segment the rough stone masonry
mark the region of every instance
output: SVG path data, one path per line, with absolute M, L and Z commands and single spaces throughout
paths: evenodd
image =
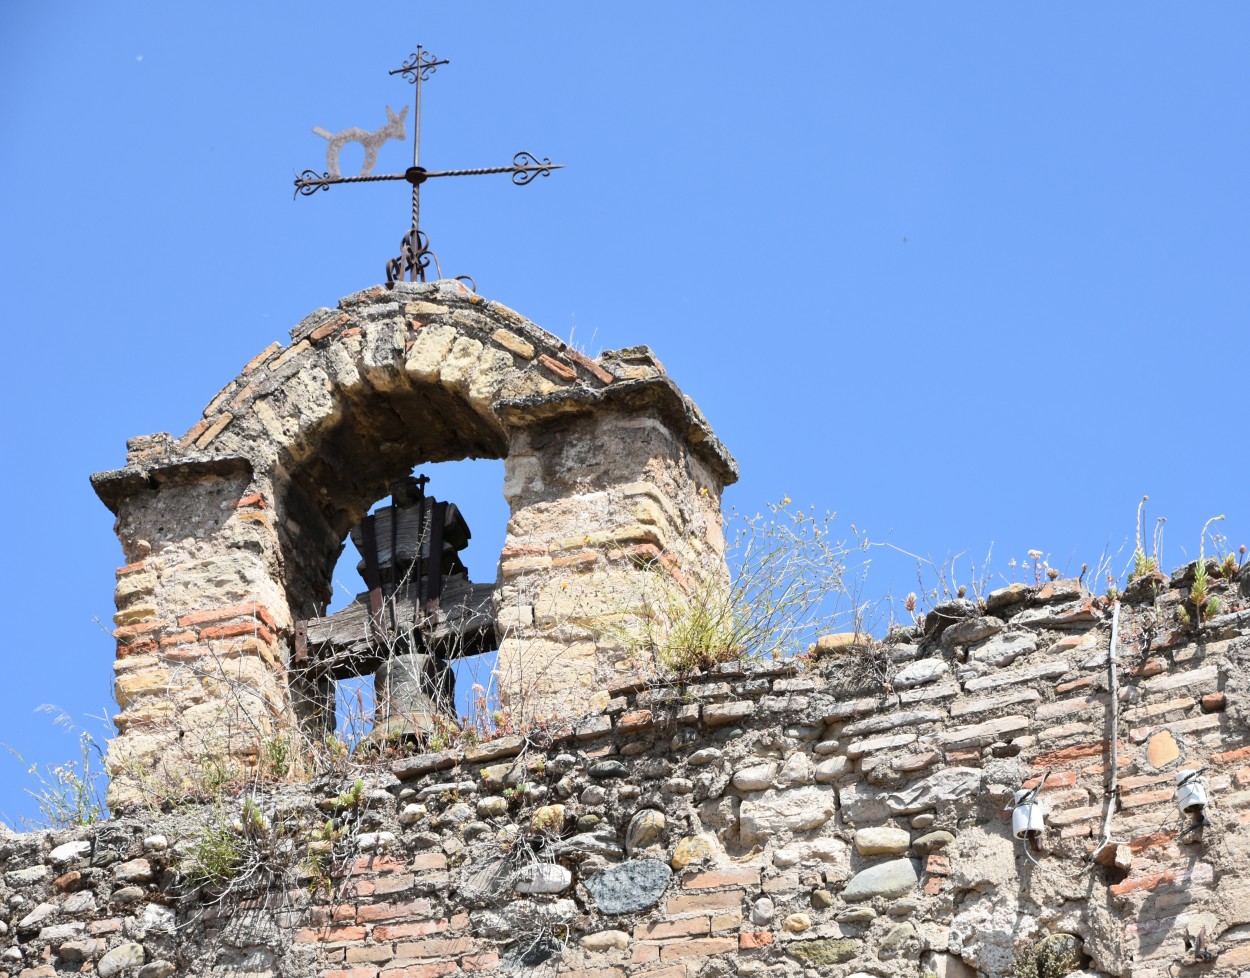
M 619 682 L 593 694 L 591 711 L 543 731 L 336 770 L 307 785 L 254 780 L 165 814 L 136 812 L 96 827 L 0 837 L 4 906 L 0 921 L 0 974 L 361 978 L 549 974 L 594 978 L 819 978 L 998 978 L 1015 973 L 1084 978 L 1237 975 L 1250 971 L 1250 732 L 1246 709 L 1250 651 L 1250 574 L 1215 585 L 1224 611 L 1197 631 L 1171 625 L 1188 590 L 1192 568 L 1130 588 L 1120 614 L 1118 682 L 1110 686 L 1110 610 L 1075 581 L 1004 588 L 981 601 L 950 601 L 878 645 L 833 640 L 815 661 L 723 666 L 683 682 Z M 1014 792 L 1040 782 L 1046 831 L 1036 847 L 1013 837 L 1007 806 Z M 1201 768 L 1209 794 L 1204 826 L 1176 810 L 1172 796 L 1176 770 Z M 1121 793 L 1111 810 L 1110 843 L 1094 859 L 1109 808 L 1105 792 L 1114 755 Z M 1112 706 L 1118 703 L 1120 740 L 1109 742 Z
M 245 367 L 184 436 L 132 439 L 125 468 L 94 477 L 127 554 L 117 584 L 119 734 L 109 754 L 114 819 L 99 826 L 0 837 L 0 976 L 220 976 L 356 978 L 555 974 L 594 978 L 818 978 L 1232 975 L 1250 973 L 1250 572 L 1211 573 L 1219 614 L 1179 624 L 1195 568 L 1138 580 L 1120 603 L 1117 680 L 1109 670 L 1112 607 L 1072 579 L 947 601 L 879 643 L 848 635 L 819 642 L 812 660 L 727 665 L 680 680 L 634 674 L 600 625 L 641 599 L 648 574 L 713 575 L 723 566 L 719 493 L 735 476 L 732 459 L 645 347 L 586 359 L 505 308 L 445 283 L 370 290 L 315 314 Z M 346 530 L 416 462 L 503 456 L 512 517 L 497 579 L 497 613 L 506 630 L 500 657 L 526 733 L 429 753 L 339 759 L 309 782 L 265 752 L 275 732 L 294 730 L 313 707 L 293 662 L 292 623 L 319 611 Z M 1035 841 L 1013 836 L 1011 798 L 1034 787 L 1046 815 Z M 1174 785 L 1182 770 L 1201 770 L 1208 803 L 1200 819 L 1177 808 Z M 228 759 L 233 780 L 213 777 Z
M 187 770 L 206 757 L 253 764 L 275 731 L 324 716 L 333 689 L 300 671 L 293 659 L 293 625 L 322 611 L 331 596 L 331 573 L 349 529 L 416 464 L 466 458 L 503 458 L 510 517 L 496 585 L 500 687 L 516 721 L 581 711 L 587 691 L 633 669 L 602 625 L 640 611 L 655 574 L 696 580 L 725 574 L 720 504 L 723 487 L 737 479 L 735 462 L 647 347 L 608 352 L 593 361 L 515 313 L 452 282 L 369 289 L 344 299 L 337 310 L 319 309 L 292 330 L 290 345 L 266 348 L 209 402 L 202 419 L 178 440 L 164 434 L 131 439 L 125 468 L 93 476 L 96 491 L 113 512 L 127 563 L 118 570 L 116 604 L 118 735 L 109 750 L 110 806 L 118 812 L 153 794 L 171 795 Z

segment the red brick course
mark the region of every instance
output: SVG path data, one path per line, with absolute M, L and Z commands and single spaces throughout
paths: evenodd
M 652 944 L 634 944 L 631 950 L 631 955 L 630 964 L 636 964 L 652 962 L 659 960 L 659 946 Z
M 178 622 L 179 627 L 189 628 L 229 621 L 238 618 L 258 619 L 271 630 L 276 628 L 275 621 L 266 607 L 256 602 L 247 602 L 234 605 L 199 611 L 179 617 Z
M 155 620 L 122 626 L 113 630 L 113 637 L 120 642 L 157 634 L 170 624 L 165 620 Z
M 743 892 L 736 890 L 695 894 L 685 894 L 669 897 L 667 903 L 667 913 L 674 915 L 704 911 L 720 910 L 740 907 L 743 899 Z
M 409 865 L 404 861 L 390 856 L 376 855 L 377 856 L 359 856 L 353 863 L 348 874 L 353 876 L 360 873 L 402 872 L 408 869 Z
M 1220 764 L 1238 761 L 1250 758 L 1250 746 L 1242 747 L 1219 753 L 1213 754 L 1210 758 L 1210 763 Z
M 431 964 L 417 965 L 387 969 L 380 973 L 379 978 L 437 978 L 442 975 L 449 974 L 461 970 L 456 962 L 440 962 Z
M 339 904 L 332 907 L 323 906 L 311 908 L 308 915 L 310 923 L 314 925 L 324 925 L 330 923 L 356 923 L 356 908 L 354 904 Z
M 731 952 L 738 948 L 739 940 L 733 937 L 710 937 L 664 945 L 661 949 L 660 959 L 666 961 L 696 956 L 706 956 Z
M 396 945 L 396 958 L 412 957 L 451 957 L 477 952 L 473 939 L 466 937 L 456 938 L 434 938 Z
M 429 915 L 432 909 L 431 901 L 424 899 L 420 899 L 405 903 L 379 903 L 361 906 L 358 911 L 356 917 L 357 921 L 361 923 L 400 920 L 416 917 L 425 917 Z M 442 929 L 446 928 L 446 920 L 442 920 Z
M 1064 764 L 1069 762 L 1102 755 L 1109 753 L 1109 745 L 1105 740 L 1092 743 L 1080 744 L 1045 752 L 1036 756 L 1031 762 L 1031 766 L 1037 769 L 1042 769 Z M 1128 754 L 1129 750 L 1126 744 L 1121 750 L 1121 754 Z
M 341 313 L 311 331 L 308 336 L 309 341 L 314 344 L 327 337 L 334 332 L 351 321 L 351 317 L 345 313 Z
M 387 941 L 413 937 L 421 937 L 448 930 L 448 922 L 445 918 L 437 920 L 414 921 L 398 924 L 376 926 L 373 931 L 373 940 L 378 941 Z
M 760 878 L 759 871 L 755 869 L 743 868 L 742 869 L 718 870 L 697 873 L 684 879 L 682 883 L 683 889 L 705 889 L 729 886 L 740 886 L 749 887 L 758 885 Z
M 614 382 L 615 378 L 590 358 L 571 348 L 566 348 L 562 354 L 606 385 Z
M 255 622 L 245 621 L 225 625 L 211 626 L 200 631 L 200 639 L 205 641 L 220 640 L 254 635 L 268 644 L 273 644 L 275 640 L 273 633 L 266 627 Z
M 577 375 L 574 368 L 557 360 L 546 354 L 540 354 L 537 359 L 537 362 L 551 373 L 562 380 L 571 382 L 575 380 Z
M 676 937 L 709 936 L 711 929 L 711 919 L 707 917 L 697 917 L 675 921 L 654 921 L 642 923 L 635 926 L 632 937 L 636 940 L 659 940 Z
M 360 941 L 366 937 L 367 931 L 364 926 L 325 926 L 313 928 L 303 928 L 299 930 L 296 936 L 297 943 L 318 943 Z
M 1077 783 L 1077 773 L 1073 771 L 1066 771 L 1062 772 L 1053 772 L 1047 777 L 1046 788 L 1051 789 L 1061 787 L 1069 787 Z M 1041 775 L 1037 775 L 1024 781 L 1022 788 L 1035 788 L 1041 781 Z

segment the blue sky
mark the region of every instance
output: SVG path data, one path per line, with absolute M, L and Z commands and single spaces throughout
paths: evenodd
M 9 3 L 0 8 L 4 283 L 8 309 L 4 418 L 8 669 L 0 740 L 41 764 L 72 756 L 75 742 L 34 708 L 54 702 L 76 717 L 111 708 L 112 641 L 93 619 L 109 622 L 119 548 L 87 476 L 123 463 L 125 438 L 164 429 L 180 434 L 245 362 L 315 308 L 379 281 L 408 224 L 404 184 L 344 187 L 293 202 L 293 171 L 322 165 L 325 145 L 310 128 L 376 127 L 411 98 L 409 85 L 387 75 L 419 42 L 450 61 L 425 88 L 422 161 L 431 168 L 499 165 L 524 149 L 568 167 L 523 189 L 489 176 L 429 184 L 421 215 L 445 269 L 590 352 L 647 342 L 702 408 L 743 467 L 726 505 L 753 511 L 784 494 L 915 553 L 982 559 L 992 543 L 995 579 L 1033 547 L 1067 572 L 1131 541 L 1137 499 L 1149 492 L 1148 521 L 1166 515 L 1165 565 L 1193 557 L 1203 521 L 1222 512 L 1233 545 L 1249 539 L 1246 448 L 1248 124 L 1250 8 L 1237 4 L 757 4 L 416 3 L 359 14 L 340 4 Z M 497 463 L 476 463 L 439 476 L 433 492 L 460 503 L 475 530 L 474 576 L 489 579 L 505 521 Z M 866 594 L 913 590 L 915 566 L 878 551 Z M 0 759 L 0 813 L 29 815 L 18 761 Z M 383 148 L 377 172 L 402 170 L 409 150 L 394 141 Z

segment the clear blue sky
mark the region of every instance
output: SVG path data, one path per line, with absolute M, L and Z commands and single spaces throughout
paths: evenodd
M 703 409 L 744 470 L 726 504 L 752 510 L 785 493 L 917 553 L 983 555 L 993 542 L 995 573 L 1033 547 L 1070 572 L 1131 538 L 1136 500 L 1150 493 L 1149 517 L 1167 515 L 1166 565 L 1194 555 L 1202 521 L 1224 511 L 1232 543 L 1250 542 L 1246 400 L 1250 180 L 1247 176 L 1250 9 L 1243 4 L 628 3 L 549 2 L 536 4 L 6 3 L 0 10 L 2 280 L 8 306 L 3 414 L 7 670 L 0 739 L 39 763 L 71 756 L 75 743 L 33 710 L 48 701 L 78 716 L 111 707 L 112 640 L 92 620 L 109 621 L 119 548 L 87 476 L 122 464 L 127 436 L 190 427 L 213 394 L 252 356 L 314 309 L 378 281 L 407 224 L 404 185 L 344 187 L 293 202 L 292 172 L 324 163 L 324 143 L 310 128 L 376 127 L 410 98 L 410 87 L 387 74 L 420 42 L 450 61 L 425 88 L 423 160 L 431 168 L 498 165 L 523 148 L 568 166 L 524 189 L 490 177 L 429 185 L 422 216 L 447 274 L 472 273 L 482 291 L 591 352 L 647 342 Z M 441 477 L 435 491 L 462 504 L 481 544 L 469 567 L 487 579 L 505 519 L 496 464 Z M 17 760 L 0 763 L 0 811 L 13 819 L 27 812 Z M 867 594 L 915 587 L 908 562 L 878 562 Z M 377 172 L 402 170 L 409 150 L 389 142 Z

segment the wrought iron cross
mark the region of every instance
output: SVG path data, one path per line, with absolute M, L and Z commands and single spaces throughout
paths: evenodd
M 397 281 L 425 281 L 427 269 L 432 261 L 440 278 L 442 273 L 436 257 L 430 248 L 428 236 L 419 228 L 419 197 L 421 185 L 429 179 L 440 177 L 510 173 L 514 184 L 525 185 L 538 176 L 549 176 L 551 171 L 563 167 L 547 158 L 540 159 L 527 152 L 516 153 L 510 166 L 434 171 L 427 170 L 419 164 L 422 83 L 440 66 L 448 64 L 419 46 L 400 68 L 389 71 L 390 75 L 400 74 L 415 86 L 413 162 L 402 174 L 371 175 L 379 148 L 388 139 L 405 139 L 404 121 L 408 111 L 406 107 L 397 115 L 387 106 L 388 122 L 373 132 L 354 127 L 332 133 L 315 126 L 313 131 L 328 141 L 326 172 L 319 175 L 313 170 L 304 170 L 294 181 L 297 195 L 309 196 L 334 184 L 405 180 L 412 186 L 411 228 L 403 238 L 400 255 L 387 263 L 387 284 L 389 288 Z M 365 160 L 358 175 L 343 177 L 339 170 L 339 151 L 349 142 L 359 142 L 365 149 Z

